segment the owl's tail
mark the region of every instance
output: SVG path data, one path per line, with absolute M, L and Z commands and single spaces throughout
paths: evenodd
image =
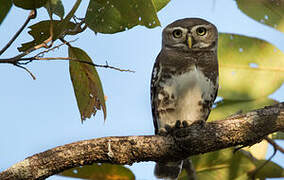
M 174 162 L 160 163 L 156 163 L 154 173 L 157 178 L 159 178 L 169 180 L 176 180 L 180 172 L 181 172 L 183 161 L 177 161 L 179 162 Z

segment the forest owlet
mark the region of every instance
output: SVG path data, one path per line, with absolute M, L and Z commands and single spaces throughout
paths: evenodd
M 151 85 L 151 98 L 153 119 L 155 128 L 155 134 L 167 135 L 171 129 L 185 127 L 197 122 L 205 122 L 207 119 L 211 110 L 211 107 L 216 97 L 218 89 L 218 72 L 217 49 L 218 32 L 216 27 L 208 21 L 197 18 L 184 18 L 176 21 L 170 24 L 163 30 L 162 37 L 162 48 L 155 62 L 152 74 Z M 173 179 L 177 179 L 182 167 L 182 161 L 176 162 L 157 163 L 155 169 L 155 174 L 157 178 Z

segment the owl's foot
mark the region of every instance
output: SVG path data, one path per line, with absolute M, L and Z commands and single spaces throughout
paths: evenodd
M 187 121 L 183 121 L 177 120 L 175 126 L 176 129 L 188 127 L 189 125 Z
M 203 120 L 198 120 L 190 124 L 188 123 L 189 122 L 184 120 L 184 121 L 177 120 L 175 126 L 176 129 L 189 127 L 190 126 L 194 124 L 196 124 L 202 127 L 205 127 L 205 123 L 207 123 Z
M 176 126 L 171 126 L 167 124 L 164 128 L 160 128 L 157 134 L 163 136 L 165 136 L 173 133 L 174 131 L 175 130 L 183 127 L 181 126 L 182 124 L 180 120 L 178 120 L 175 125 Z
M 160 128 L 157 134 L 162 136 L 166 136 L 170 134 L 173 134 L 174 131 L 179 129 L 188 127 L 193 124 L 197 124 L 201 126 L 202 127 L 206 126 L 205 125 L 205 121 L 204 120 L 200 120 L 196 121 L 193 123 L 189 125 L 188 121 L 185 121 L 177 120 L 174 126 L 171 126 L 167 124 L 164 128 Z
M 169 134 L 168 133 L 166 129 L 167 128 L 162 128 L 158 130 L 157 134 L 161 136 L 165 136 Z
M 165 128 L 168 134 L 172 134 L 175 130 L 187 127 L 189 126 L 188 122 L 186 121 L 177 120 L 174 126 L 172 126 L 166 125 Z
M 196 121 L 191 124 L 196 124 L 202 127 L 205 127 L 206 121 L 202 120 L 198 120 Z

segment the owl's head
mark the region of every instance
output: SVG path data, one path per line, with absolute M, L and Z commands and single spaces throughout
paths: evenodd
M 163 30 L 162 45 L 163 48 L 167 48 L 186 51 L 216 51 L 217 47 L 218 33 L 217 29 L 214 25 L 207 21 L 199 18 L 184 18 L 186 19 L 181 19 L 174 22 L 170 24 Z

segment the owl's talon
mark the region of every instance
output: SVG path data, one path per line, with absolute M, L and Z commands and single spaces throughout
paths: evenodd
M 168 134 L 172 133 L 173 129 L 171 126 L 167 125 L 165 125 L 165 128 Z
M 181 121 L 179 120 L 177 120 L 175 124 L 175 128 L 181 128 Z
M 183 127 L 188 127 L 189 125 L 187 121 L 183 121 L 182 124 Z
M 197 124 L 202 127 L 205 127 L 206 122 L 203 120 L 200 120 L 196 121 L 192 124 Z

